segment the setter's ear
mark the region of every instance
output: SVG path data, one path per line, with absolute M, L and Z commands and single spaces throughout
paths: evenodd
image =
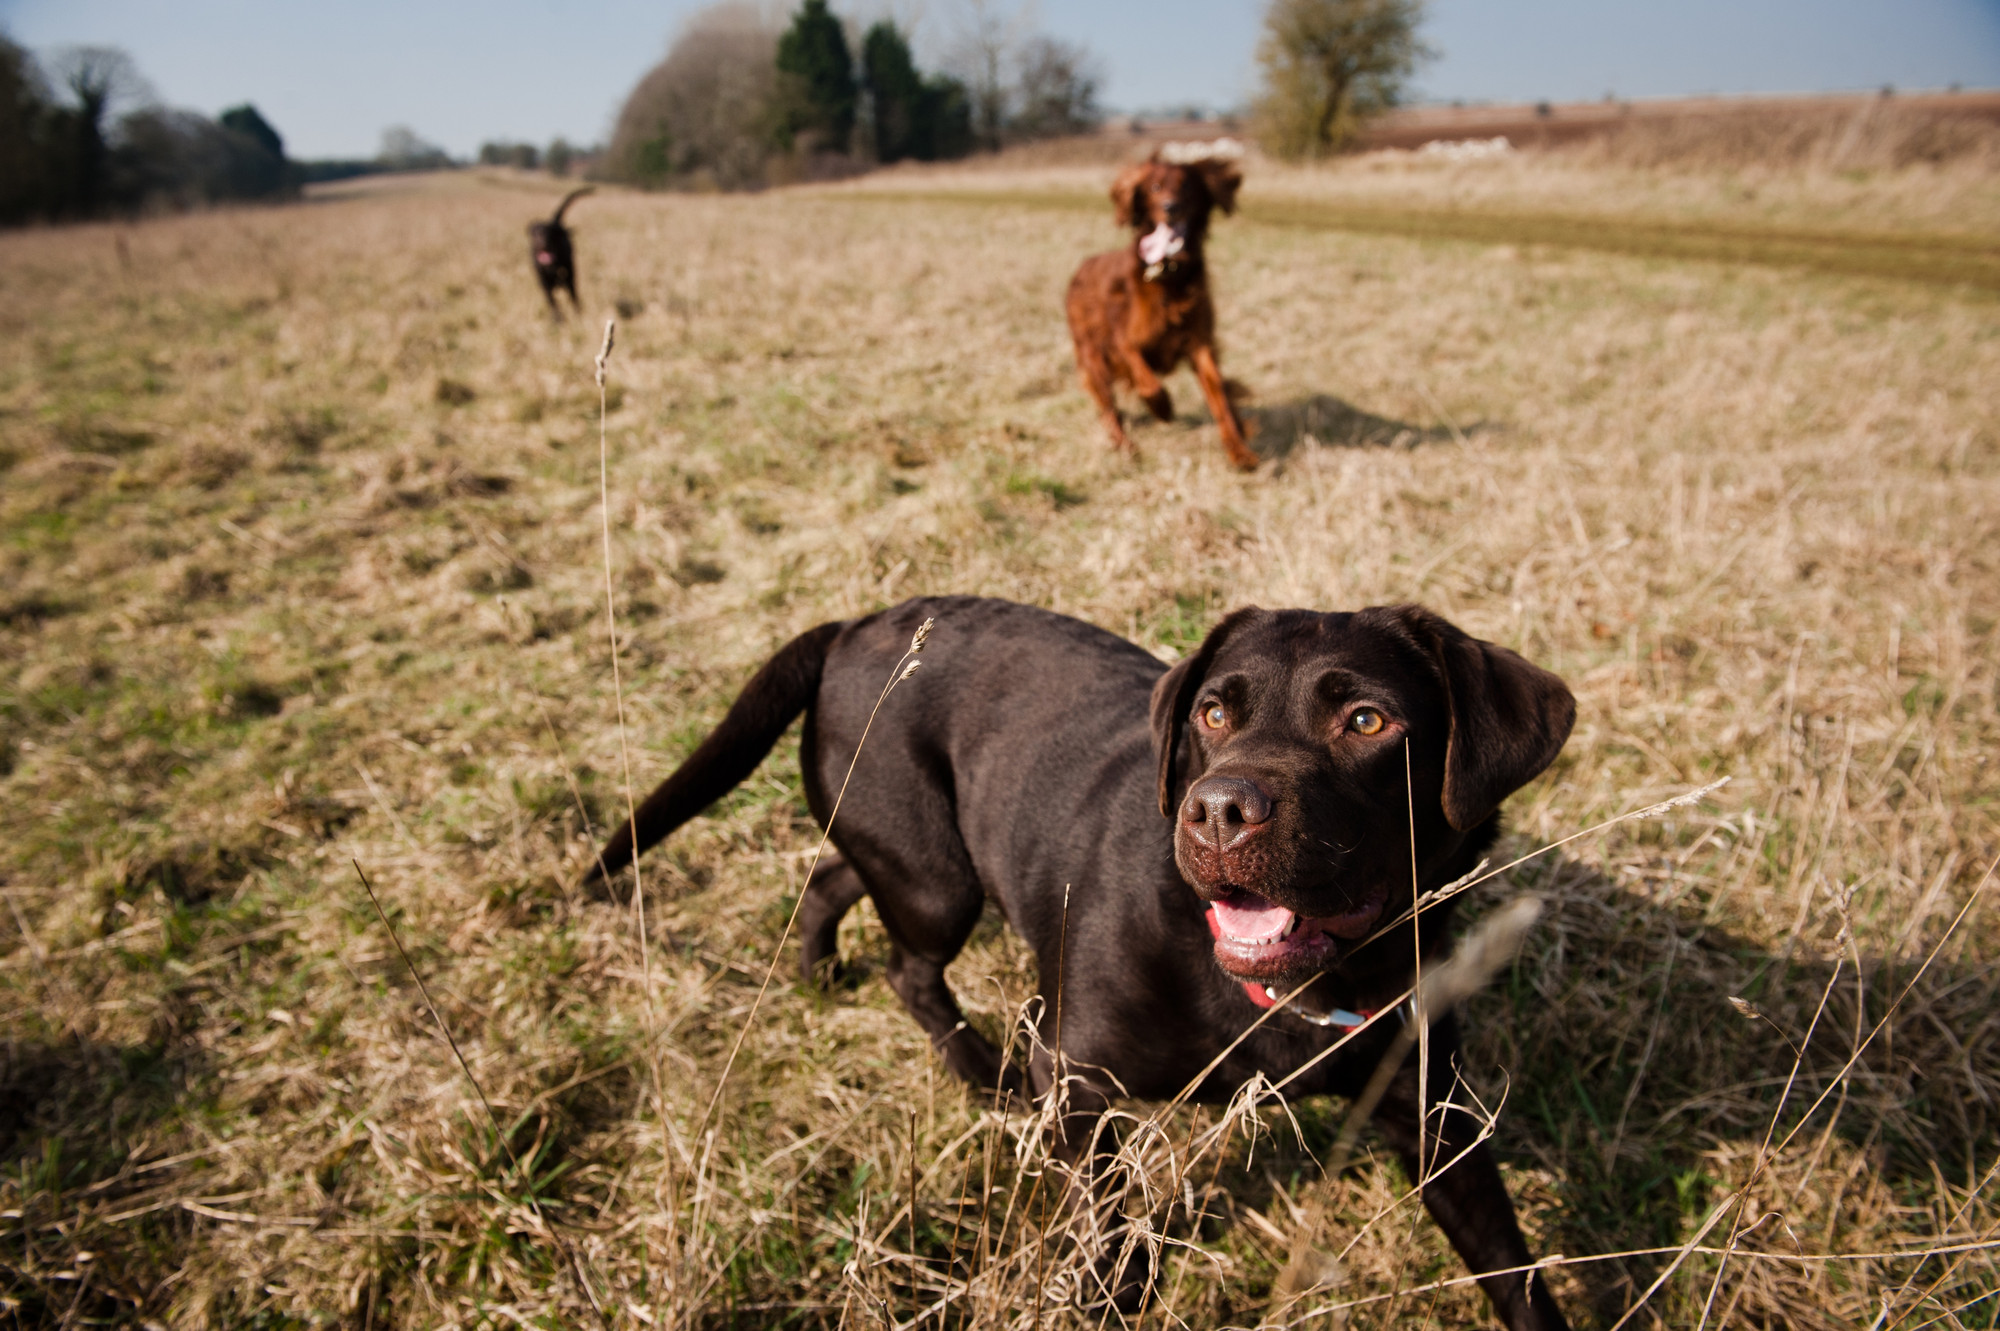
M 1242 174 L 1234 164 L 1226 160 L 1211 158 L 1199 162 L 1195 168 L 1199 173 L 1215 207 L 1226 215 L 1233 214 L 1237 193 L 1242 183 Z
M 1140 163 L 1128 167 L 1120 173 L 1111 187 L 1110 196 L 1113 203 L 1116 220 L 1120 226 L 1130 227 L 1138 224 L 1139 220 L 1135 211 L 1138 190 L 1144 184 L 1152 169 L 1151 163 Z
M 1386 608 L 1388 613 L 1401 621 L 1431 655 L 1445 687 L 1450 718 L 1442 808 L 1451 827 L 1463 832 L 1485 820 L 1514 791 L 1543 771 L 1556 758 L 1574 726 L 1576 701 L 1561 679 L 1506 648 L 1473 638 L 1422 606 L 1404 605 Z
M 1217 653 L 1227 638 L 1249 619 L 1263 613 L 1252 606 L 1230 613 L 1212 629 L 1196 652 L 1174 665 L 1154 686 L 1151 697 L 1151 728 L 1159 764 L 1158 795 L 1161 816 L 1173 816 L 1178 759 L 1189 712 Z

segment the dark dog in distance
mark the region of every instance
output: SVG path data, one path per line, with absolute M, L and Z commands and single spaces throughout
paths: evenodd
M 581 313 L 575 282 L 575 264 L 572 237 L 563 220 L 565 211 L 577 199 L 595 191 L 593 186 L 585 186 L 566 194 L 549 220 L 531 223 L 528 228 L 531 244 L 531 255 L 538 280 L 552 315 L 558 319 L 562 316 L 554 294 L 559 290 L 566 291 L 576 312 Z
M 794 718 L 805 713 L 800 752 L 807 804 L 823 827 L 882 687 L 925 619 L 936 619 L 919 671 L 879 711 L 830 833 L 839 854 L 814 871 L 799 912 L 804 974 L 833 959 L 840 917 L 866 893 L 892 941 L 886 978 L 950 1069 L 975 1086 L 1048 1092 L 1053 1058 L 1045 1048 L 1021 1071 L 966 1022 L 944 976 L 992 898 L 1038 956 L 1045 1042 L 1060 1045 L 1071 1100 L 1054 1149 L 1074 1164 L 1115 1096 L 1168 1099 L 1196 1078 L 1282 994 L 1308 986 L 1201 1080 L 1195 1101 L 1222 1105 L 1256 1075 L 1280 1080 L 1410 989 L 1417 953 L 1443 958 L 1450 902 L 1397 925 L 1415 895 L 1465 876 L 1496 838 L 1501 801 L 1554 760 L 1574 723 L 1574 699 L 1559 678 L 1412 605 L 1343 613 L 1243 609 L 1223 619 L 1193 654 L 1169 669 L 1142 649 L 1078 620 L 996 599 L 932 598 L 809 630 L 783 648 L 753 677 L 720 725 L 636 812 L 636 851 L 652 846 L 749 776 Z M 1377 1104 L 1373 1120 L 1417 1179 L 1419 1158 L 1453 1162 L 1425 1184 L 1422 1201 L 1473 1272 L 1482 1285 L 1508 1328 L 1541 1331 L 1566 1325 L 1545 1283 L 1518 1274 L 1531 1260 L 1495 1162 L 1462 1113 L 1437 1109 L 1453 1080 L 1460 1035 L 1448 1013 L 1432 1025 L 1423 1080 L 1412 1051 Z M 1306 1072 L 1288 1093 L 1359 1096 L 1401 1031 L 1394 1019 L 1374 1021 L 1343 1053 Z M 636 855 L 630 824 L 610 838 L 588 880 L 599 888 Z M 1140 1304 L 1152 1276 L 1142 1257 L 1109 1277 L 1119 1307 Z
M 1131 246 L 1087 258 L 1074 276 L 1067 292 L 1066 309 L 1079 371 L 1116 448 L 1132 450 L 1115 398 L 1115 384 L 1130 385 L 1157 419 L 1171 421 L 1174 407 L 1160 377 L 1190 360 L 1231 462 L 1246 470 L 1258 465 L 1232 400 L 1243 390 L 1224 379 L 1219 367 L 1203 248 L 1212 212 L 1232 213 L 1242 175 L 1226 157 L 1197 155 L 1204 145 L 1167 145 L 1146 162 L 1125 169 L 1110 189 L 1118 222 L 1135 232 Z

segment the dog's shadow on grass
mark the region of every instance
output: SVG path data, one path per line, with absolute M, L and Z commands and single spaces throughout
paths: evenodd
M 1515 888 L 1545 895 L 1549 908 L 1512 971 L 1465 1006 L 1464 1072 L 1491 1105 L 1506 1093 L 1495 1144 L 1504 1158 L 1557 1179 L 1554 1206 L 1542 1206 L 1538 1251 L 1576 1255 L 1678 1245 L 1745 1174 L 1775 1116 L 1778 1142 L 1805 1121 L 1766 1191 L 1781 1198 L 1804 1186 L 1800 1161 L 1820 1150 L 1820 1173 L 1862 1169 L 1889 1193 L 1933 1186 L 1937 1168 L 1952 1177 L 1991 1155 L 2000 1120 L 2000 1034 L 1987 1016 L 2000 1001 L 2000 978 L 1990 966 L 1939 961 L 1917 978 L 1928 944 L 1895 958 L 1862 954 L 1860 967 L 1770 948 L 1706 923 L 1688 881 L 1622 886 L 1582 862 L 1551 856 L 1513 874 Z M 1597 1317 L 1614 1322 L 1671 1260 L 1656 1256 L 1572 1267 Z M 1892 1020 L 1838 1085 L 1849 1058 L 1908 988 Z
M 1287 457 L 1304 444 L 1338 448 L 1408 448 L 1427 443 L 1447 442 L 1462 436 L 1452 425 L 1421 426 L 1371 413 L 1331 394 L 1318 393 L 1267 405 L 1247 405 L 1240 410 L 1252 449 L 1266 461 Z M 1476 423 L 1471 430 L 1484 428 Z
M 1332 448 L 1413 448 L 1419 445 L 1458 441 L 1496 428 L 1492 422 L 1476 421 L 1460 427 L 1453 423 L 1424 426 L 1372 413 L 1331 394 L 1317 393 L 1269 404 L 1243 403 L 1237 408 L 1251 448 L 1266 463 L 1287 458 L 1304 445 Z M 1159 428 L 1192 431 L 1215 426 L 1215 418 L 1198 399 L 1191 408 L 1178 411 L 1172 421 L 1159 426 L 1146 414 L 1123 417 L 1135 429 Z
M 118 1209 L 118 1200 L 161 1181 L 134 1158 L 153 1133 L 187 1111 L 190 1086 L 208 1075 L 208 1059 L 188 1042 L 128 1045 L 52 1035 L 0 1041 L 0 1157 L 7 1174 L 0 1191 L 12 1219 L 0 1233 L 0 1267 L 11 1268 L 0 1288 L 15 1304 L 14 1315 L 22 1325 L 94 1317 L 121 1324 L 133 1313 L 133 1304 L 118 1297 L 131 1248 L 158 1243 L 174 1225 L 180 1208 L 170 1204 L 145 1207 L 147 1218 L 109 1232 L 96 1227 L 85 1242 L 97 1252 L 100 1278 L 78 1286 L 24 1273 L 51 1269 L 51 1255 L 75 1247 L 79 1208 Z
M 0 1040 L 0 1158 L 29 1169 L 53 1168 L 48 1183 L 67 1186 L 83 1173 L 95 1178 L 100 1165 L 124 1163 L 124 1155 L 95 1159 L 96 1149 L 115 1137 L 141 1137 L 146 1125 L 173 1117 L 186 1101 L 190 1086 L 207 1078 L 207 1059 L 191 1042 L 173 1041 L 157 1044 L 119 1045 L 89 1039 L 42 1038 Z M 76 1133 L 77 1125 L 88 1125 L 92 1132 Z

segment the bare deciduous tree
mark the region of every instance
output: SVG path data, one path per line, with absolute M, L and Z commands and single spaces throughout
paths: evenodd
M 78 201 L 85 215 L 93 215 L 104 205 L 108 173 L 108 130 L 113 118 L 122 112 L 140 109 L 153 103 L 157 96 L 130 56 L 118 47 L 73 46 L 59 49 L 50 62 L 51 73 L 76 101 L 72 123 L 75 137 L 73 155 Z
M 119 48 L 99 46 L 71 46 L 58 49 L 48 63 L 56 80 L 73 95 L 81 111 L 99 120 L 156 103 L 158 97 L 129 54 Z
M 376 160 L 394 170 L 436 169 L 450 165 L 450 158 L 445 149 L 425 139 L 408 125 L 393 125 L 382 132 Z
M 1102 120 L 1097 96 L 1103 80 L 1101 62 L 1089 48 L 1037 31 L 1035 0 L 960 0 L 953 12 L 955 34 L 947 63 L 965 89 L 970 105 L 973 135 L 980 147 L 996 151 L 1010 141 L 1044 138 L 1090 131 Z
M 1404 83 L 1419 62 L 1433 55 L 1416 33 L 1423 14 L 1423 0 L 1271 0 L 1258 53 L 1265 85 L 1256 107 L 1260 135 L 1267 150 L 1290 159 L 1317 157 L 1345 146 L 1362 120 L 1396 103 Z
M 778 77 L 775 61 L 778 35 L 755 6 L 744 2 L 713 5 L 690 19 L 665 59 L 640 81 L 621 110 L 606 155 L 613 176 L 643 185 L 660 186 L 678 181 L 730 188 L 760 185 L 779 130 Z
M 1016 104 L 1011 122 L 1012 135 L 1022 138 L 1045 138 L 1085 132 L 1095 128 L 1102 119 L 1096 96 L 1102 80 L 1095 55 L 1082 46 L 1040 34 L 1024 43 L 1017 58 Z
M 966 0 L 957 15 L 957 32 L 950 64 L 969 92 L 974 133 L 981 147 L 994 151 L 1000 149 L 1012 108 L 1013 92 L 1007 77 L 1013 55 L 1029 29 L 1030 16 L 1026 5 L 1009 8 L 997 0 Z

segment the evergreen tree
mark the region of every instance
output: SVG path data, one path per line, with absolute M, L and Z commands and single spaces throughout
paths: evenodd
M 912 135 L 911 155 L 923 161 L 951 160 L 967 156 L 975 147 L 971 98 L 965 85 L 957 78 L 941 75 L 926 79 Z
M 263 117 L 253 105 L 246 104 L 224 110 L 217 119 L 222 127 L 243 135 L 256 143 L 274 158 L 283 161 L 285 156 L 282 137 Z
M 877 161 L 887 164 L 918 154 L 913 147 L 924 111 L 925 85 L 916 68 L 907 41 L 891 20 L 883 19 L 869 28 L 862 42 L 862 78 L 872 106 L 873 131 Z
M 825 0 L 805 0 L 789 28 L 779 40 L 776 56 L 776 68 L 792 86 L 787 128 L 795 141 L 803 136 L 810 146 L 838 152 L 848 149 L 856 117 L 858 90 L 851 56 L 841 22 L 828 8 Z
M 0 224 L 13 224 L 60 211 L 61 174 L 54 147 L 56 112 L 35 63 L 24 49 L 0 35 Z
M 251 104 L 226 109 L 216 121 L 235 141 L 230 145 L 231 171 L 231 192 L 244 197 L 262 197 L 284 192 L 292 181 L 292 172 L 285 158 L 282 138 Z
M 973 146 L 971 100 L 963 83 L 948 76 L 924 77 L 916 67 L 906 38 L 891 20 L 881 20 L 868 29 L 862 44 L 862 83 L 872 106 L 872 129 L 877 160 L 885 164 L 908 158 L 924 161 L 952 159 L 968 154 Z

